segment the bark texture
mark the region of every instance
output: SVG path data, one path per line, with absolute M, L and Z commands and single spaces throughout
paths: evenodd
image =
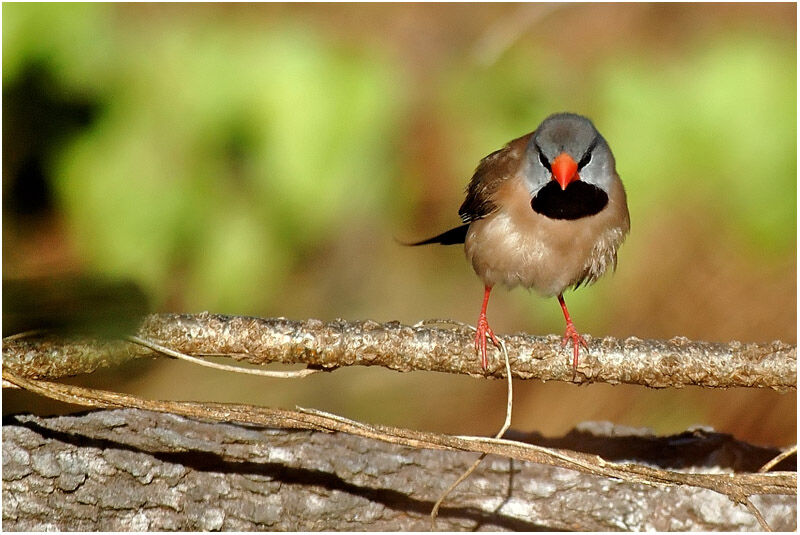
M 428 514 L 439 494 L 477 457 L 474 453 L 417 449 L 342 433 L 278 429 L 220 423 L 207 423 L 174 415 L 121 408 L 53 418 L 19 415 L 3 419 L 3 526 L 7 530 L 426 530 L 430 527 Z M 760 530 L 751 512 L 716 492 L 690 487 L 626 482 L 545 465 L 489 456 L 473 475 L 454 491 L 440 512 L 436 528 L 452 530 Z M 701 430 L 660 438 L 643 431 L 598 424 L 587 424 L 559 440 L 519 434 L 509 438 L 551 447 L 567 448 L 599 454 L 609 460 L 626 460 L 679 470 L 719 473 L 754 470 L 779 452 L 737 442 L 728 436 Z M 768 495 L 751 498 L 773 529 L 789 530 L 797 528 L 796 496 Z M 794 459 L 788 459 L 775 469 L 796 470 Z
M 191 315 L 155 314 L 146 317 L 136 336 L 189 355 L 224 355 L 259 365 L 274 363 L 298 364 L 328 370 L 351 365 L 380 366 L 399 371 L 427 370 L 499 378 L 505 374 L 500 352 L 492 349 L 489 371 L 483 371 L 474 349 L 474 332 L 464 326 L 453 328 L 402 325 L 398 322 L 350 321 L 339 320 L 325 323 L 317 320 L 295 321 L 282 318 L 267 319 L 207 314 Z M 576 381 L 583 382 L 629 383 L 658 388 L 694 385 L 709 387 L 762 387 L 784 390 L 797 389 L 796 346 L 777 341 L 769 343 L 709 343 L 680 338 L 661 340 L 594 338 L 586 335 L 591 351 L 581 354 Z M 4 366 L 20 377 L 47 379 L 90 372 L 99 367 L 113 365 L 132 358 L 157 355 L 150 350 L 130 342 L 37 336 L 3 340 Z M 535 336 L 517 334 L 501 336 L 506 344 L 514 378 L 572 381 L 571 352 L 562 348 L 560 336 Z

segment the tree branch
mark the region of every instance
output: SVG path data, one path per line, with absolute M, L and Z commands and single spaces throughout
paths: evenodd
M 443 488 L 474 460 L 476 454 L 464 451 L 426 450 L 353 434 L 278 429 L 206 422 L 156 412 L 126 409 L 48 418 L 25 415 L 6 417 L 3 423 L 3 525 L 6 530 L 78 530 L 97 531 L 136 530 L 389 531 L 429 529 L 429 511 Z M 646 483 L 625 478 L 612 478 L 526 461 L 491 456 L 453 494 L 439 514 L 437 529 L 454 530 L 710 531 L 760 530 L 760 524 L 747 508 L 711 491 L 689 486 Z M 698 431 L 671 437 L 656 437 L 629 430 L 596 424 L 554 440 L 531 435 L 520 448 L 540 449 L 557 442 L 561 448 L 587 449 L 585 459 L 613 458 L 686 467 L 685 475 L 737 479 L 731 470 L 754 469 L 777 452 L 740 443 L 725 435 Z M 766 522 L 775 529 L 788 531 L 797 527 L 796 498 L 792 495 L 767 495 L 752 498 Z M 332 428 L 341 424 L 316 414 L 287 411 L 297 418 Z
M 204 314 L 195 315 L 155 314 L 146 317 L 136 335 L 183 353 L 196 356 L 223 355 L 258 365 L 274 363 L 302 364 L 328 370 L 353 365 L 376 365 L 403 372 L 423 370 L 501 378 L 504 372 L 499 352 L 494 351 L 488 372 L 483 372 L 474 353 L 473 334 L 466 326 L 447 328 L 402 325 L 396 321 L 382 324 L 371 321 L 299 321 Z M 796 346 L 777 341 L 770 343 L 710 343 L 677 338 L 665 341 L 637 339 L 593 338 L 586 336 L 591 353 L 581 355 L 577 381 L 637 384 L 657 388 L 695 385 L 709 387 L 764 387 L 779 390 L 796 389 Z M 122 341 L 98 341 L 74 338 L 67 340 L 48 335 L 3 340 L 4 365 L 20 377 L 51 378 L 90 372 L 102 366 L 114 365 L 129 359 L 155 355 L 150 349 Z M 507 346 L 514 378 L 572 381 L 571 368 L 559 336 L 535 336 L 517 334 L 503 336 Z

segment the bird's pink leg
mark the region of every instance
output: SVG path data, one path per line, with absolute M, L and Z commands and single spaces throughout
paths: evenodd
M 563 339 L 562 346 L 565 346 L 571 338 L 573 344 L 573 379 L 576 373 L 580 347 L 582 344 L 588 352 L 588 345 L 584 338 L 578 333 L 571 319 L 565 302 L 562 294 L 558 294 L 558 300 L 560 304 L 566 321 L 566 327 L 565 334 Z
M 486 315 L 486 311 L 490 294 L 492 287 L 487 285 L 485 288 L 485 292 L 482 306 L 476 329 L 475 346 L 476 352 L 479 352 L 481 356 L 481 363 L 484 370 L 488 369 L 488 361 L 486 351 L 487 342 L 486 337 L 490 337 L 493 343 L 499 348 L 500 345 L 489 325 Z

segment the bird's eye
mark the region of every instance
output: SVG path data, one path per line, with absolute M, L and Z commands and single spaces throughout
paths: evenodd
M 589 164 L 592 158 L 592 151 L 590 150 L 586 152 L 586 153 L 582 158 L 578 164 L 578 170 L 582 170 L 585 166 Z
M 594 150 L 598 142 L 597 136 L 592 140 L 592 141 L 584 154 L 578 164 L 578 170 L 582 169 L 591 162 L 593 150 Z
M 551 167 L 549 163 L 540 148 L 538 151 L 539 160 L 542 166 L 544 167 L 549 171 L 551 171 Z

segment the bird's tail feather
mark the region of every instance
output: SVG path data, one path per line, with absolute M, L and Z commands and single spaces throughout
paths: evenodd
M 466 237 L 469 224 L 465 224 L 446 231 L 438 235 L 418 242 L 405 244 L 409 246 L 416 246 L 430 244 L 434 244 L 451 245 L 464 243 Z

